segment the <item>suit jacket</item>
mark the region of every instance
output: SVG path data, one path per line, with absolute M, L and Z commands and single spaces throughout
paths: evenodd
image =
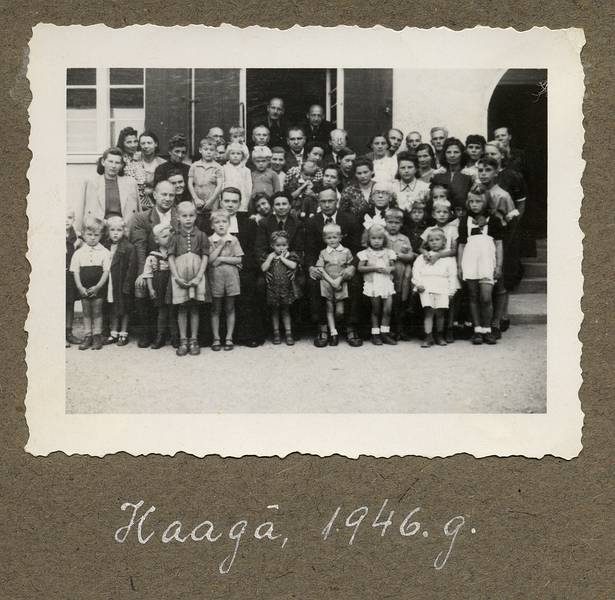
M 325 244 L 323 240 L 324 214 L 318 213 L 306 221 L 305 234 L 305 266 L 308 268 L 315 265 L 317 261 L 321 250 L 325 248 Z M 340 227 L 342 231 L 342 245 L 349 249 L 354 256 L 362 249 L 361 244 L 361 226 L 353 215 L 337 211 L 336 222 Z
M 290 168 L 300 166 L 295 155 L 292 151 L 288 150 L 285 154 L 285 160 L 286 162 L 285 169 L 287 172 Z M 307 153 L 304 147 L 302 151 L 303 162 L 307 157 Z
M 268 128 L 270 132 L 270 140 L 269 147 L 280 146 L 286 148 L 288 126 L 286 120 L 282 119 L 276 124 L 270 124 L 267 115 L 260 118 L 257 118 L 249 128 L 251 132 L 254 127 L 262 125 Z
M 447 171 L 443 173 L 437 173 L 432 180 L 432 186 L 437 185 L 443 185 L 448 188 L 450 200 L 453 207 L 458 206 L 465 206 L 468 194 L 473 185 L 473 181 L 472 177 L 460 172 L 455 172 L 451 178 L 451 172 Z
M 156 248 L 156 244 L 153 234 L 153 227 L 161 222 L 155 207 L 150 210 L 136 214 L 130 223 L 129 228 L 129 240 L 136 247 L 137 263 L 137 276 L 142 274 L 146 258 L 149 253 Z M 174 232 L 178 229 L 177 214 L 174 206 L 171 210 L 171 227 Z
M 85 185 L 83 211 L 77 211 L 82 214 L 77 214 L 78 229 L 82 229 L 82 225 L 84 220 L 89 217 L 93 217 L 104 219 L 106 206 L 105 189 L 105 182 L 104 175 L 98 175 L 92 179 L 87 181 Z M 138 191 L 136 182 L 132 177 L 126 176 L 117 176 L 122 215 L 127 224 L 139 210 L 138 197 Z
M 334 125 L 328 121 L 324 120 L 319 127 L 315 129 L 307 122 L 302 123 L 301 126 L 305 132 L 306 136 L 306 143 L 315 142 L 319 142 L 325 144 L 325 151 L 329 146 L 330 132 L 334 129 Z
M 272 233 L 278 230 L 278 220 L 275 215 L 271 214 L 259 222 L 257 228 L 255 252 L 257 260 L 261 263 L 265 260 L 267 255 L 271 252 L 270 246 L 270 241 Z M 294 252 L 302 256 L 304 249 L 304 232 L 302 224 L 297 221 L 292 215 L 286 216 L 285 229 L 288 235 L 289 243 L 289 250 Z
M 330 149 L 329 151 L 325 153 L 324 157 L 322 162 L 324 167 L 325 166 L 330 165 L 330 164 L 339 165 L 339 156 L 337 160 L 333 155 L 333 153 Z

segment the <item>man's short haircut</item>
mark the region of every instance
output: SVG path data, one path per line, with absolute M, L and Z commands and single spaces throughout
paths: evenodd
M 420 132 L 415 130 L 411 131 L 406 135 L 406 140 L 413 134 L 415 134 L 419 136 L 419 140 L 420 138 L 422 141 L 422 136 Z
M 500 129 L 506 129 L 508 135 L 512 137 L 512 133 L 511 128 L 507 125 L 501 125 L 494 128 L 494 136 L 496 131 Z
M 169 139 L 168 144 L 168 150 L 170 151 L 176 148 L 181 147 L 188 147 L 187 141 L 186 137 L 182 134 L 175 134 Z
M 283 191 L 281 191 L 274 193 L 272 197 L 271 195 L 270 203 L 272 207 L 276 199 L 281 198 L 282 198 L 286 199 L 289 203 L 290 205 L 290 198 L 288 194 Z
M 270 133 L 270 131 L 268 127 L 262 124 L 261 124 L 254 126 L 252 129 L 252 135 L 254 135 L 254 132 L 258 129 L 265 129 L 269 135 Z
M 391 127 L 387 132 L 387 136 L 388 138 L 388 134 L 392 131 L 395 131 L 399 133 L 403 141 L 404 136 L 403 131 L 397 128 Z
M 157 191 L 160 186 L 161 185 L 166 183 L 170 185 L 174 185 L 166 179 L 159 179 L 161 180 L 157 181 L 153 187 L 153 191 Z
M 166 180 L 168 181 L 172 178 L 170 177 L 178 176 L 178 175 L 183 177 L 184 179 L 184 175 L 182 171 L 176 168 L 172 168 L 167 172 L 166 176 Z
M 276 146 L 271 149 L 272 154 L 285 154 L 285 150 L 283 147 L 279 146 Z
M 443 131 L 444 133 L 444 137 L 447 138 L 449 137 L 449 133 L 447 128 L 443 126 L 435 126 L 430 129 L 430 137 L 433 138 L 434 133 L 437 131 Z
M 231 137 L 234 135 L 241 135 L 245 136 L 245 132 L 246 133 L 244 128 L 239 126 L 233 126 L 229 128 L 229 136 Z
M 485 156 L 479 159 L 476 164 L 477 166 L 481 164 L 483 164 L 491 167 L 497 170 L 499 167 L 498 161 L 494 158 Z
M 323 115 L 325 111 L 323 106 L 322 105 L 317 103 L 312 103 L 308 108 L 308 115 L 312 108 L 316 107 L 320 108 L 323 113 Z
M 324 176 L 326 171 L 333 170 L 335 171 L 338 178 L 338 181 L 341 177 L 341 173 L 339 167 L 334 163 L 329 163 L 322 168 L 322 172 Z
M 335 128 L 337 129 L 333 129 L 330 133 L 330 139 L 331 139 L 336 135 L 340 134 L 345 136 L 346 138 L 347 136 L 347 131 L 343 129 L 339 128 Z
M 242 193 L 239 189 L 235 187 L 229 186 L 230 187 L 225 187 L 222 191 L 220 197 L 222 199 L 225 193 L 234 194 L 238 196 L 240 201 L 241 201 L 242 197 Z
M 466 149 L 468 145 L 473 144 L 480 145 L 484 150 L 484 148 L 486 144 L 486 140 L 482 135 L 478 134 L 471 134 L 466 137 L 466 139 L 465 143 Z
M 306 134 L 303 127 L 298 125 L 294 125 L 288 128 L 287 137 L 290 138 L 291 132 L 301 132 L 301 133 L 305 138 Z

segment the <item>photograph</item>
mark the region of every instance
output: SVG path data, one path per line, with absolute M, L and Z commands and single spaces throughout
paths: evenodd
M 494 451 L 500 445 L 514 451 L 538 444 L 580 443 L 579 366 L 580 233 L 579 224 L 582 133 L 580 43 L 568 30 L 519 32 L 479 28 L 462 32 L 408 29 L 399 34 L 383 28 L 296 28 L 296 51 L 271 58 L 268 47 L 290 48 L 293 32 L 258 28 L 128 28 L 40 26 L 34 34 L 28 78 L 33 86 L 29 212 L 31 276 L 28 359 L 33 422 L 46 423 L 52 415 L 87 443 L 165 451 L 187 447 L 226 452 L 233 443 L 252 450 L 338 452 L 396 448 L 396 452 Z M 417 45 L 432 51 L 445 45 L 460 50 L 446 66 L 434 51 L 421 63 L 403 50 Z M 55 376 L 48 407 L 39 406 L 37 364 Z M 155 39 L 175 41 L 182 50 L 171 60 L 157 52 L 141 52 Z M 360 49 L 352 58 L 326 54 L 327 43 L 335 36 Z M 496 41 L 498 52 L 475 56 L 464 50 Z M 65 233 L 65 285 L 59 282 L 61 232 Z M 46 139 L 60 139 L 63 152 L 47 156 Z M 262 426 L 274 435 L 258 441 L 248 433 Z M 102 57 L 91 44 L 93 39 L 114 49 Z M 44 53 L 52 44 L 63 50 L 58 60 Z M 201 427 L 217 433 L 204 442 L 197 433 Z M 204 51 L 198 58 L 186 51 L 199 45 Z M 172 427 L 160 443 L 163 422 Z

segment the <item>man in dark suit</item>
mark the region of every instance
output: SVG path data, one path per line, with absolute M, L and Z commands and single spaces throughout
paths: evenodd
M 320 211 L 306 222 L 305 239 L 305 267 L 308 274 L 308 288 L 311 305 L 311 314 L 313 322 L 318 325 L 319 332 L 314 342 L 315 347 L 325 347 L 328 343 L 325 302 L 320 293 L 320 272 L 315 266 L 321 250 L 325 248 L 325 244 L 323 240 L 323 228 L 325 224 L 334 223 L 341 227 L 342 237 L 342 245 L 350 250 L 354 257 L 361 249 L 361 226 L 352 215 L 337 211 L 337 192 L 333 189 L 323 189 L 318 196 Z M 346 270 L 344 277 L 348 284 L 347 341 L 350 346 L 357 347 L 362 345 L 362 341 L 358 335 L 357 329 L 359 324 L 361 301 L 361 278 L 358 273 L 355 264 Z
M 255 250 L 256 234 L 257 227 L 255 222 L 249 219 L 248 212 L 238 212 L 241 201 L 241 193 L 239 189 L 232 187 L 226 187 L 221 194 L 220 206 L 229 213 L 230 217 L 229 233 L 237 237 L 244 253 L 240 275 L 240 284 L 241 294 L 237 297 L 236 306 L 237 316 L 236 333 L 239 343 L 251 348 L 255 348 L 264 342 L 264 329 L 260 309 L 264 302 L 264 291 L 258 284 L 261 271 Z
M 306 158 L 307 153 L 305 148 L 306 140 L 305 134 L 302 128 L 297 126 L 293 126 L 288 130 L 287 145 L 288 149 L 285 154 L 286 170 L 288 170 L 293 167 L 301 167 Z
M 291 204 L 288 195 L 283 192 L 278 192 L 271 197 L 272 213 L 260 221 L 257 228 L 255 250 L 256 258 L 259 263 L 263 262 L 271 251 L 271 246 L 270 242 L 272 233 L 276 231 L 283 230 L 287 232 L 289 244 L 289 250 L 298 253 L 302 258 L 304 251 L 304 231 L 302 226 L 290 213 Z
M 188 176 L 190 165 L 185 161 L 188 153 L 188 147 L 186 137 L 180 134 L 176 134 L 169 139 L 168 144 L 168 149 L 169 153 L 166 162 L 158 166 L 154 173 L 154 184 L 160 181 L 168 179 L 170 171 L 175 170 L 179 170 L 184 178 L 186 190 L 188 185 Z
M 512 147 L 512 135 L 509 128 L 506 126 L 502 126 L 494 129 L 494 139 L 500 142 L 507 154 L 506 161 L 506 167 L 507 167 L 522 174 L 527 180 L 527 170 L 526 159 L 524 150 Z
M 333 124 L 325 119 L 325 113 L 323 107 L 317 104 L 314 104 L 310 106 L 306 115 L 306 122 L 302 124 L 306 137 L 306 142 L 317 142 L 325 144 L 325 148 L 328 148 L 329 136 L 334 127 Z
M 285 109 L 284 102 L 280 97 L 275 97 L 270 99 L 266 110 L 267 114 L 263 118 L 255 120 L 252 124 L 252 129 L 257 126 L 261 125 L 266 127 L 269 131 L 270 135 L 269 143 L 270 147 L 279 146 L 286 147 L 287 131 L 288 127 L 284 117 Z
M 135 283 L 135 305 L 139 322 L 138 331 L 139 336 L 138 347 L 143 348 L 149 347 L 153 340 L 154 326 L 154 318 L 153 309 L 148 293 L 146 282 L 142 276 L 145 261 L 149 253 L 157 247 L 153 234 L 153 227 L 159 224 L 168 224 L 172 231 L 177 230 L 177 214 L 174 206 L 175 198 L 175 186 L 167 180 L 156 183 L 153 193 L 155 205 L 149 210 L 135 215 L 129 224 L 129 240 L 135 246 L 137 258 L 137 277 Z M 171 335 L 174 342 L 176 333 L 172 330 Z
M 333 129 L 330 133 L 328 142 L 329 146 L 329 150 L 325 155 L 323 161 L 323 165 L 331 164 L 335 164 L 339 166 L 341 158 L 338 154 L 347 144 L 347 132 L 342 129 Z

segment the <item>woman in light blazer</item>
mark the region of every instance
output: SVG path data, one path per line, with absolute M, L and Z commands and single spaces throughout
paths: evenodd
M 80 227 L 84 220 L 90 217 L 95 217 L 103 219 L 113 216 L 121 216 L 127 225 L 139 210 L 137 184 L 133 178 L 123 174 L 124 166 L 122 152 L 119 148 L 111 147 L 104 152 L 97 166 L 97 176 L 85 183 L 84 203 Z

